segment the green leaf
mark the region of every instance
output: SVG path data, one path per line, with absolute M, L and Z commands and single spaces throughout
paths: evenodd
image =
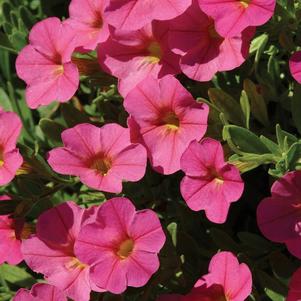
M 221 90 L 216 88 L 209 88 L 208 93 L 210 100 L 219 111 L 224 114 L 226 120 L 228 120 L 234 124 L 243 125 L 244 121 L 242 117 L 243 113 L 238 102 L 234 99 L 228 94 Z
M 7 37 L 4 33 L 0 32 L 0 48 L 7 50 L 16 54 L 17 52 L 18 54 L 18 52 Z
M 173 245 L 176 246 L 177 244 L 177 224 L 174 222 L 170 223 L 167 227 L 168 232 L 169 232 L 172 239 Z
M 217 246 L 218 247 L 223 250 L 227 250 L 232 251 L 236 253 L 238 253 L 240 249 L 239 245 L 225 232 L 216 228 L 212 228 L 211 230 L 210 228 L 210 235 L 212 239 Z
M 286 296 L 287 294 L 287 287 L 283 284 L 277 279 L 260 270 L 256 270 L 256 275 L 262 287 L 264 288 L 265 292 L 270 291 L 282 296 Z
M 52 120 L 50 119 L 44 118 L 40 120 L 39 125 L 42 131 L 46 138 L 48 138 L 53 144 L 58 145 L 56 144 L 61 144 L 61 134 L 62 132 L 65 128 L 60 124 L 59 123 Z
M 265 145 L 260 139 L 260 138 L 253 133 L 249 130 L 244 128 L 233 125 L 225 125 L 223 131 L 223 139 L 227 141 L 229 145 L 232 150 L 239 154 L 247 153 L 260 154 L 266 154 L 270 153 L 269 149 Z
M 296 169 L 300 169 L 301 165 L 301 142 L 296 142 L 298 143 L 295 143 L 291 146 L 286 155 L 286 166 L 287 170 L 292 171 Z
M 10 100 L 4 89 L 0 87 L 0 106 L 6 111 L 11 111 L 13 110 L 12 106 L 10 102 Z
M 285 296 L 282 295 L 270 289 L 266 288 L 265 287 L 265 292 L 268 297 L 273 301 L 285 301 Z
M 269 119 L 267 111 L 267 107 L 265 101 L 263 97 L 258 91 L 256 86 L 251 80 L 247 79 L 244 82 L 244 89 L 247 95 L 250 102 L 251 110 L 252 113 L 255 118 L 265 126 L 269 126 Z
M 27 272 L 24 269 L 17 266 L 13 266 L 6 264 L 4 264 L 0 266 L 0 272 L 2 276 L 6 281 L 19 286 L 22 287 L 29 287 L 35 283 L 35 280 L 33 276 Z
M 248 130 L 249 129 L 250 117 L 250 105 L 248 97 L 245 91 L 242 91 L 242 93 L 240 99 L 240 105 L 245 118 L 245 126 Z
M 276 126 L 276 131 L 277 141 L 281 152 L 287 152 L 290 146 L 295 143 L 299 141 L 298 140 L 296 137 L 289 133 L 281 129 L 280 125 L 278 123 Z
M 68 127 L 72 127 L 78 124 L 83 123 L 90 123 L 89 117 L 83 112 L 80 111 L 73 106 L 72 103 L 66 103 L 61 105 L 61 109 L 63 117 Z
M 281 152 L 279 147 L 276 143 L 262 135 L 261 134 L 260 139 L 270 151 L 272 153 L 276 156 L 281 156 Z
M 253 233 L 247 232 L 239 232 L 237 235 L 242 243 L 246 246 L 251 249 L 253 249 L 263 252 L 261 253 L 268 252 L 273 248 L 273 244 L 268 241 L 260 236 Z

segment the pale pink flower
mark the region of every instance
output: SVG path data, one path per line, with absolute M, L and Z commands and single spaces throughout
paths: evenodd
M 268 21 L 273 15 L 275 10 L 276 0 L 229 0 L 225 1 L 215 0 L 198 0 L 200 7 L 208 16 L 212 17 L 215 22 L 217 31 L 221 36 L 226 37 L 233 37 L 238 35 L 245 29 L 250 26 L 257 26 L 262 25 Z
M 116 28 L 124 30 L 136 30 L 141 28 L 145 25 L 150 23 L 154 20 L 167 20 L 172 19 L 181 14 L 190 6 L 192 0 L 175 0 L 171 1 L 167 0 L 154 0 L 150 1 L 140 0 L 111 0 L 109 5 L 106 10 L 106 15 L 108 22 Z
M 178 295 L 169 295 L 161 296 L 158 301 L 209 301 L 241 301 L 246 300 L 251 293 L 252 289 L 252 276 L 249 268 L 245 263 L 240 264 L 235 256 L 230 252 L 221 252 L 213 256 L 210 262 L 209 269 L 209 273 L 201 278 L 195 285 L 195 286 L 190 293 L 184 296 Z
M 299 268 L 293 275 L 290 281 L 289 286 L 289 291 L 286 301 L 300 301 L 301 299 L 301 268 Z
M 208 81 L 212 79 L 214 75 L 218 72 L 231 70 L 241 65 L 247 57 L 249 52 L 250 41 L 254 34 L 254 28 L 249 28 L 233 37 L 229 38 L 223 38 L 216 32 L 214 21 L 201 11 L 196 1 L 193 1 L 193 5 L 182 15 L 175 19 L 170 21 L 169 42 L 171 48 L 175 53 L 183 55 L 180 61 L 180 66 L 183 73 L 194 80 L 203 81 Z
M 52 101 L 67 102 L 75 93 L 79 84 L 79 74 L 76 65 L 71 62 L 71 56 L 75 47 L 74 40 L 74 31 L 66 25 L 62 24 L 58 18 L 52 17 L 39 22 L 32 27 L 29 37 L 29 44 L 20 52 L 16 61 L 16 68 L 18 76 L 25 81 L 27 85 L 26 90 L 26 97 L 27 103 L 30 108 L 34 109 L 42 105 L 49 105 Z
M 69 6 L 69 18 L 63 23 L 70 25 L 73 29 L 75 33 L 76 37 L 76 46 L 84 48 L 86 50 L 95 50 L 98 43 L 105 41 L 109 36 L 109 30 L 108 25 L 104 17 L 104 10 L 107 4 L 108 0 L 72 0 Z
M 222 146 L 220 142 L 210 138 L 205 138 L 199 143 L 193 140 L 181 158 L 181 168 L 186 174 L 181 183 L 181 193 L 188 206 L 194 211 L 205 210 L 206 215 L 209 220 L 216 223 L 224 223 L 227 217 L 229 208 L 231 203 L 237 201 L 242 195 L 244 188 L 244 184 L 240 176 L 239 170 L 235 166 L 225 162 Z
M 12 181 L 15 176 L 17 171 L 21 166 L 23 162 L 23 159 L 19 152 L 19 148 L 16 148 L 16 144 L 22 128 L 22 124 L 20 119 L 16 113 L 10 112 L 4 112 L 1 108 L 0 113 L 0 186 L 5 185 Z
M 152 77 L 147 78 L 137 85 L 127 96 L 124 101 L 125 108 L 130 115 L 132 120 L 128 123 L 132 133 L 132 137 L 140 137 L 137 141 L 143 143 L 147 149 L 149 158 L 154 169 L 159 172 L 165 174 L 172 174 L 180 169 L 180 159 L 183 153 L 186 149 L 191 141 L 201 139 L 204 135 L 207 128 L 208 106 L 202 103 L 197 103 L 189 92 L 181 85 L 179 81 L 172 76 L 167 76 L 159 80 Z
M 294 53 L 290 59 L 289 61 L 289 65 L 291 73 L 295 80 L 299 83 L 301 83 L 301 51 L 297 51 L 299 52 Z
M 98 211 L 95 222 L 83 227 L 77 240 L 75 246 L 75 251 L 79 259 L 87 264 L 91 265 L 90 272 L 91 279 L 99 288 L 104 289 L 116 294 L 120 294 L 125 290 L 127 286 L 138 287 L 144 286 L 150 278 L 159 268 L 159 263 L 158 254 L 165 242 L 165 236 L 158 217 L 152 210 L 146 210 L 136 211 L 134 206 L 127 198 L 114 198 L 102 204 Z
M 47 284 L 41 283 L 40 283 L 33 285 L 30 291 L 22 288 L 18 290 L 18 291 L 13 299 L 13 301 L 67 301 L 67 298 L 64 293 L 54 286 Z
M 301 213 L 301 170 L 288 173 L 274 183 L 271 189 L 271 196 L 262 200 L 257 209 L 257 219 L 258 225 L 261 231 L 269 240 L 280 243 L 285 243 L 289 251 L 296 257 L 301 258 Z
M 95 290 L 94 286 L 90 283 L 89 270 L 89 266 L 81 262 L 76 256 L 74 252 L 74 244 L 80 230 L 83 225 L 91 220 L 89 211 L 81 208 L 72 202 L 66 202 L 43 213 L 39 216 L 37 224 L 37 234 L 24 241 L 22 245 L 22 252 L 26 263 L 33 271 L 43 274 L 45 278 L 50 284 L 55 286 L 65 292 L 67 296 L 77 301 L 86 301 L 90 300 L 90 292 L 92 288 Z
M 72 128 L 65 130 L 62 134 L 62 139 L 65 147 L 55 148 L 49 152 L 48 162 L 55 171 L 62 174 L 78 176 L 83 183 L 92 188 L 108 192 L 119 193 L 122 191 L 122 180 L 137 182 L 144 176 L 147 162 L 147 157 L 145 148 L 139 144 L 134 144 L 130 142 L 130 130 L 122 127 L 117 124 L 107 124 L 100 128 L 90 124 L 80 124 Z
M 107 42 L 99 44 L 98 53 L 99 63 L 105 71 L 113 75 L 119 79 L 119 91 L 124 97 L 141 81 L 151 74 L 158 79 L 168 74 L 174 75 L 180 73 L 179 61 L 180 56 L 173 53 L 168 46 L 168 24 L 164 22 L 153 22 L 136 31 L 125 31 L 115 30 Z

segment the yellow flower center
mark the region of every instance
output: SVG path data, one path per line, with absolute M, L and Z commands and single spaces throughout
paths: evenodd
M 2 148 L 0 146 L 0 169 L 4 164 L 4 156 Z
M 101 174 L 101 175 L 106 176 L 111 168 L 112 166 L 112 161 L 108 158 L 95 158 L 90 166 L 90 168 L 95 170 Z
M 167 112 L 162 119 L 163 122 L 167 128 L 167 129 L 172 130 L 178 130 L 179 126 L 180 126 L 180 122 L 178 116 L 173 112 Z
M 20 238 L 23 239 L 28 239 L 31 234 L 35 232 L 35 228 L 34 225 L 27 223 L 25 223 L 20 234 Z
M 65 266 L 66 266 L 66 268 L 71 270 L 74 269 L 82 269 L 82 270 L 86 268 L 87 266 L 87 265 L 79 261 L 76 257 L 72 257 L 72 259 L 68 262 L 67 262 Z
M 121 259 L 125 259 L 129 257 L 131 254 L 134 248 L 134 241 L 131 239 L 127 239 L 121 243 L 117 252 L 117 254 Z
M 252 0 L 241 0 L 239 1 L 244 8 L 247 8 Z
M 161 47 L 159 43 L 155 41 L 152 41 L 149 45 L 147 49 L 149 53 L 148 58 L 147 56 L 147 61 L 151 63 L 157 63 L 161 60 L 162 56 L 162 51 Z
M 63 74 L 64 72 L 64 66 L 62 65 L 57 65 L 57 66 L 54 70 L 54 72 L 53 72 L 55 76 L 59 76 Z

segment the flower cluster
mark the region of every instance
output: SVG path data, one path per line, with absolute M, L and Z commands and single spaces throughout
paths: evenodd
M 243 65 L 251 53 L 256 53 L 253 71 L 259 79 L 258 64 L 264 48 L 258 41 L 266 36 L 260 36 L 251 44 L 258 26 L 263 25 L 273 17 L 277 0 L 152 0 L 70 0 L 68 19 L 50 17 L 36 23 L 30 30 L 28 44 L 19 53 L 16 60 L 16 73 L 26 84 L 25 98 L 28 107 L 34 110 L 32 121 L 40 114 L 39 128 L 34 134 L 27 130 L 27 119 L 22 119 L 22 111 L 16 103 L 18 114 L 0 109 L 0 186 L 12 185 L 0 198 L 0 230 L 0 264 L 18 265 L 23 261 L 32 273 L 41 274 L 46 282 L 34 284 L 30 290 L 22 288 L 15 294 L 13 301 L 89 301 L 94 294 L 121 295 L 130 287 L 138 288 L 136 300 L 181 301 L 205 300 L 220 301 L 245 301 L 252 293 L 252 271 L 264 278 L 250 258 L 253 251 L 257 259 L 263 257 L 270 251 L 268 242 L 261 238 L 268 246 L 264 253 L 255 253 L 256 247 L 238 249 L 238 243 L 227 238 L 215 250 L 211 247 L 202 254 L 209 263 L 208 273 L 200 277 L 201 266 L 197 261 L 199 247 L 186 232 L 197 231 L 201 217 L 206 234 L 204 245 L 223 238 L 206 229 L 206 224 L 228 224 L 237 229 L 238 221 L 228 221 L 230 211 L 243 223 L 253 226 L 272 242 L 284 243 L 291 254 L 301 260 L 301 178 L 300 163 L 301 141 L 277 127 L 277 143 L 265 137 L 250 133 L 250 111 L 254 110 L 255 128 L 269 123 L 262 90 L 268 87 L 240 81 L 237 74 L 230 78 L 223 74 L 226 87 L 235 85 L 244 87 L 239 104 L 229 95 L 215 88 L 209 89 L 209 102 L 195 95 L 212 80 L 219 88 L 218 76 Z M 257 208 L 257 226 L 235 210 L 236 202 L 250 190 L 240 174 L 264 164 L 274 164 L 277 168 L 269 170 L 270 175 L 278 177 L 271 189 L 271 196 L 263 197 Z M 122 109 L 111 119 L 104 111 L 87 117 L 83 111 L 109 103 L 108 88 L 100 79 L 115 81 L 113 104 Z M 301 297 L 299 267 L 290 280 L 287 301 L 298 301 Z M 288 65 L 294 79 L 301 84 L 301 51 L 293 52 Z M 92 103 L 83 104 L 75 94 L 90 93 L 87 82 L 98 92 Z M 19 194 L 26 185 L 40 177 L 43 188 Z M 173 291 L 164 283 L 172 277 L 173 284 L 185 283 L 186 289 Z M 47 128 L 55 138 L 53 143 L 43 139 L 40 130 Z M 219 122 L 224 127 L 222 137 L 228 144 L 221 142 L 221 133 L 215 134 L 212 127 Z M 32 172 L 23 183 L 19 176 L 28 163 Z M 198 278 L 190 271 L 189 255 L 195 262 Z M 65 116 L 70 104 L 73 110 L 62 123 L 57 109 Z M 240 233 L 244 244 L 249 243 L 244 231 Z M 229 131 L 238 129 L 240 125 L 240 133 L 232 136 Z M 157 200 L 168 190 L 164 203 Z M 152 289 L 155 285 L 160 293 L 152 295 Z M 269 59 L 268 68 L 272 70 L 273 60 Z M 27 138 L 36 133 L 37 141 Z M 269 50 L 275 56 L 274 49 L 272 44 Z M 74 115 L 80 115 L 79 120 L 73 120 Z M 254 211 L 253 205 L 243 204 Z M 168 186 L 164 179 L 171 179 Z M 194 281 L 187 281 L 186 274 Z M 138 187 L 145 181 L 147 186 Z
M 165 241 L 165 236 L 158 218 L 152 210 L 144 210 L 136 211 L 134 206 L 127 198 L 114 198 L 99 206 L 86 209 L 81 208 L 71 201 L 64 203 L 45 212 L 38 218 L 36 233 L 22 243 L 22 253 L 27 264 L 33 271 L 43 274 L 48 283 L 58 288 L 73 300 L 89 301 L 91 289 L 98 292 L 108 291 L 115 293 L 121 293 L 129 286 L 138 287 L 144 285 L 159 268 L 158 254 Z

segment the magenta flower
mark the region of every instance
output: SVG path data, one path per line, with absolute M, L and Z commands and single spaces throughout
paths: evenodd
M 293 275 L 289 284 L 289 292 L 286 301 L 296 301 L 301 300 L 301 268 L 299 268 Z
M 23 254 L 22 256 L 21 249 L 22 239 L 26 239 L 30 236 L 32 229 L 30 225 L 25 223 L 24 219 L 19 218 L 17 219 L 12 218 L 8 215 L 1 215 L 0 218 L 0 265 L 5 262 L 6 262 L 12 265 L 16 265 L 20 263 L 23 259 Z M 0 196 L 0 201 L 6 200 L 10 200 L 10 197 L 6 196 Z
M 13 301 L 42 301 L 40 300 L 47 301 L 67 301 L 67 298 L 64 293 L 54 286 L 48 284 L 38 283 L 33 286 L 30 291 L 25 289 L 19 289 L 14 298 L 13 297 Z
M 143 143 L 147 149 L 149 158 L 154 169 L 159 172 L 165 174 L 172 174 L 180 169 L 180 159 L 183 153 L 191 141 L 201 139 L 205 133 L 207 128 L 208 106 L 205 104 L 196 102 L 188 91 L 172 76 L 167 76 L 159 80 L 150 76 L 136 86 L 127 96 L 124 101 L 125 108 L 131 117 L 129 124 L 132 134 L 132 138 L 141 136 L 138 141 Z
M 21 166 L 23 162 L 23 159 L 16 147 L 17 140 L 21 132 L 22 124 L 20 119 L 16 113 L 10 112 L 4 112 L 1 108 L 0 113 L 0 186 L 5 185 L 12 181 L 15 176 L 17 171 Z
M 158 254 L 165 242 L 165 236 L 157 216 L 152 210 L 146 210 L 136 211 L 134 206 L 127 198 L 113 198 L 102 205 L 98 210 L 95 222 L 83 227 L 77 240 L 75 246 L 75 252 L 82 262 L 91 265 L 90 274 L 91 279 L 99 288 L 104 289 L 116 294 L 122 293 L 127 286 L 138 287 L 145 285 L 152 275 L 158 270 L 159 266 Z
M 75 93 L 78 87 L 79 81 L 79 75 L 77 67 L 71 61 L 71 56 L 75 47 L 74 40 L 74 31 L 66 25 L 62 24 L 58 18 L 48 18 L 35 24 L 30 33 L 29 38 L 29 44 L 20 52 L 16 61 L 16 68 L 18 76 L 25 81 L 27 85 L 26 92 L 26 99 L 29 107 L 34 109 L 42 105 L 47 105 L 56 100 L 60 102 L 67 102 Z
M 296 171 L 294 172 L 290 172 L 274 183 L 271 189 L 272 196 L 262 200 L 257 209 L 257 219 L 258 225 L 261 231 L 269 240 L 280 243 L 285 243 L 289 251 L 296 257 L 301 258 L 301 250 L 300 246 L 301 242 L 301 214 L 300 216 L 301 201 L 300 197 L 301 193 L 301 171 Z
M 169 295 L 161 296 L 158 301 L 200 301 L 198 300 L 211 301 L 241 301 L 246 300 L 251 293 L 252 289 L 252 277 L 251 272 L 247 265 L 243 263 L 240 265 L 237 259 L 231 252 L 221 252 L 213 256 L 209 265 L 209 273 L 201 278 L 195 285 L 195 286 L 189 294 L 184 296 L 178 295 Z
M 146 164 L 147 158 L 146 151 L 142 145 L 130 143 L 130 130 L 115 124 L 107 124 L 100 128 L 90 124 L 79 124 L 73 128 L 65 130 L 62 134 L 62 138 L 64 147 L 54 149 L 49 152 L 48 162 L 55 171 L 62 174 L 78 176 L 83 183 L 92 188 L 113 193 L 120 193 L 122 190 L 122 180 L 137 182 L 145 175 Z
M 124 97 L 140 82 L 150 74 L 157 78 L 161 78 L 168 74 L 176 74 L 180 73 L 179 61 L 180 56 L 172 53 L 168 45 L 168 27 L 167 23 L 161 22 L 153 22 L 136 31 L 125 31 L 115 30 L 111 37 L 107 42 L 100 44 L 98 51 L 99 62 L 104 70 L 120 79 L 119 84 L 119 91 Z
M 105 7 L 107 3 L 107 0 L 72 0 L 69 6 L 69 18 L 64 22 L 72 27 L 76 35 L 76 46 L 81 47 L 87 50 L 94 50 L 99 42 L 104 42 L 109 36 L 109 32 L 108 25 L 106 21 L 103 16 Z
M 48 282 L 66 293 L 67 296 L 77 301 L 88 301 L 92 285 L 90 284 L 89 271 L 89 266 L 81 262 L 74 253 L 74 244 L 81 227 L 86 223 L 91 221 L 90 216 L 90 212 L 78 207 L 74 202 L 66 202 L 41 214 L 37 223 L 37 234 L 24 241 L 22 245 L 22 252 L 24 256 L 24 260 L 33 271 L 43 274 Z
M 198 0 L 200 7 L 208 16 L 212 17 L 216 24 L 216 29 L 219 34 L 224 37 L 233 37 L 238 35 L 245 29 L 250 26 L 257 26 L 262 25 L 268 21 L 273 15 L 275 10 L 276 0 L 244 0 L 240 1 L 236 0 L 229 0 L 225 1 L 215 0 Z
M 167 0 L 154 0 L 150 1 L 138 0 L 111 0 L 109 5 L 106 10 L 106 15 L 108 22 L 116 28 L 124 30 L 135 30 L 139 29 L 155 20 L 167 20 L 172 19 L 181 14 L 190 6 L 192 0 L 175 0 L 171 1 Z
M 182 55 L 180 62 L 181 70 L 189 77 L 195 80 L 202 81 L 208 81 L 212 79 L 216 72 L 221 71 L 226 71 L 231 70 L 241 65 L 247 57 L 249 52 L 250 41 L 254 34 L 254 28 L 248 28 L 242 33 L 230 38 L 223 38 L 216 32 L 213 20 L 200 10 L 198 5 L 195 0 L 192 6 L 182 15 L 170 22 L 169 45 L 174 52 Z
M 289 65 L 291 73 L 295 80 L 299 83 L 301 83 L 301 51 L 297 51 L 299 52 L 294 53 L 290 59 L 289 61 Z
M 224 161 L 224 154 L 220 142 L 210 138 L 205 138 L 199 144 L 196 140 L 192 142 L 184 153 L 181 159 L 181 169 L 186 173 L 181 183 L 181 193 L 188 206 L 194 211 L 205 210 L 206 215 L 209 220 L 216 223 L 224 223 L 227 217 L 229 208 L 231 203 L 237 201 L 242 195 L 244 188 L 244 184 L 240 176 L 239 170 L 234 166 Z

